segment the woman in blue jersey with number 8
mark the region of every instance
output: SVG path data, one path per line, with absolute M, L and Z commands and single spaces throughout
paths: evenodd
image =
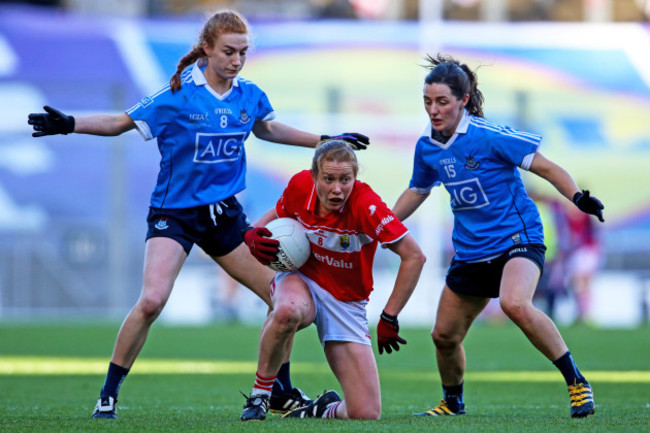
M 603 205 L 587 191 L 580 191 L 568 172 L 542 155 L 538 150 L 541 136 L 494 124 L 484 119 L 482 110 L 483 96 L 477 86 L 477 76 L 470 68 L 452 57 L 438 55 L 427 59 L 429 72 L 425 79 L 423 104 L 431 122 L 416 145 L 412 177 L 409 186 L 397 200 L 393 212 L 402 221 L 414 212 L 428 196 L 433 186 L 443 184 L 449 193 L 454 222 L 452 238 L 455 251 L 441 296 L 432 335 L 443 388 L 443 400 L 431 409 L 414 415 L 425 416 L 460 415 L 466 413 L 463 397 L 465 353 L 462 343 L 473 321 L 486 306 L 491 298 L 499 298 L 503 311 L 524 333 L 534 346 L 553 362 L 565 378 L 570 396 L 572 417 L 585 417 L 594 413 L 594 403 L 591 386 L 578 369 L 561 335 L 551 319 L 533 305 L 532 298 L 543 268 L 545 250 L 542 224 L 535 204 L 526 194 L 518 169 L 528 170 L 547 180 L 564 196 L 575 203 L 581 211 L 597 216 L 601 222 Z
M 235 279 L 249 288 L 270 305 L 269 285 L 276 273 L 258 262 L 250 253 L 249 248 L 264 250 L 266 244 L 277 242 L 264 237 L 265 228 L 252 229 L 235 195 L 245 188 L 246 161 L 244 143 L 251 132 L 260 139 L 297 146 L 313 147 L 324 137 L 299 130 L 274 120 L 275 114 L 265 93 L 253 83 L 238 76 L 244 65 L 250 42 L 248 25 L 244 17 L 234 11 L 224 10 L 212 15 L 202 29 L 198 42 L 188 54 L 182 58 L 169 84 L 153 95 L 147 97 L 121 115 L 101 114 L 74 118 L 46 105 L 44 113 L 30 113 L 28 122 L 35 129 L 34 136 L 75 133 L 115 136 L 135 128 L 147 140 L 156 139 L 161 154 L 160 171 L 151 199 L 145 252 L 143 288 L 139 299 L 124 321 L 118 334 L 105 382 L 92 418 L 116 418 L 116 405 L 119 388 L 143 346 L 151 326 L 162 310 L 170 295 L 176 278 L 193 245 L 197 244 Z M 271 410 L 286 411 L 312 402 L 300 390 L 291 386 L 287 361 L 280 371 L 279 380 L 273 387 Z M 364 149 L 370 141 L 361 134 L 347 133 L 337 137 L 349 142 L 354 149 Z

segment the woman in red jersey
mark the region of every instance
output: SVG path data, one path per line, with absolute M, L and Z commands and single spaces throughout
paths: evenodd
M 379 241 L 400 256 L 401 261 L 392 292 L 381 315 L 377 330 L 379 353 L 390 352 L 407 342 L 399 337 L 397 317 L 413 292 L 426 259 L 414 239 L 376 193 L 366 184 L 357 180 L 358 164 L 353 150 L 343 140 L 328 140 L 316 149 L 311 168 L 294 175 L 275 207 L 262 216 L 248 236 L 258 236 L 257 246 L 250 251 L 262 262 L 268 265 L 277 251 L 277 242 L 268 238 L 270 232 L 262 227 L 278 217 L 295 218 L 305 229 L 311 245 L 311 254 L 308 260 L 298 271 L 277 274 L 271 288 L 273 308 L 262 329 L 255 385 L 242 414 L 242 420 L 265 419 L 271 387 L 296 331 L 315 323 L 330 367 L 340 383 L 345 399 L 341 399 L 336 391 L 328 391 L 307 406 L 290 411 L 285 417 L 313 417 L 350 419 L 379 419 L 381 411 L 381 394 L 376 362 L 373 354 L 365 307 L 373 287 L 372 268 L 374 255 Z M 271 254 L 262 251 L 266 245 Z

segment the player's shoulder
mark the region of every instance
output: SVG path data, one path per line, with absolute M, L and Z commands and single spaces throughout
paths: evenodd
M 504 139 L 527 141 L 537 142 L 541 141 L 541 136 L 528 132 L 516 129 L 509 126 L 501 125 L 482 117 L 471 115 L 469 118 L 469 127 L 468 132 L 474 136 L 482 136 L 494 139 Z
M 309 170 L 303 170 L 293 175 L 290 180 L 288 187 L 297 190 L 311 190 L 314 184 L 313 179 Z
M 250 80 L 239 76 L 235 79 L 237 80 L 237 85 L 242 93 L 254 95 L 259 95 L 265 93 L 257 84 Z
M 371 186 L 364 182 L 359 180 L 356 180 L 350 199 L 353 203 L 362 206 L 368 204 L 375 204 L 382 201 L 381 197 L 373 190 Z

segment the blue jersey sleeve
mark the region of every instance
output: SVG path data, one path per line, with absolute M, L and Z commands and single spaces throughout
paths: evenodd
M 171 122 L 176 121 L 179 109 L 179 103 L 178 98 L 184 98 L 182 91 L 176 94 L 172 93 L 168 84 L 158 92 L 150 96 L 144 97 L 134 106 L 125 112 L 134 120 L 138 131 L 147 140 L 160 136 L 165 127 Z
M 256 120 L 265 121 L 269 121 L 275 119 L 275 113 L 267 96 L 264 92 L 260 90 L 261 94 L 258 101 L 257 108 L 258 112 L 257 113 Z
M 408 187 L 419 194 L 426 194 L 435 186 L 441 185 L 440 178 L 436 169 L 428 164 L 425 157 L 426 147 L 426 137 L 421 137 L 417 144 L 414 155 L 413 170 L 411 179 Z
M 493 133 L 492 137 L 489 141 L 492 153 L 499 159 L 509 164 L 528 170 L 529 166 L 532 161 L 532 156 L 537 150 L 541 141 L 541 136 L 534 134 L 517 130 L 509 127 L 499 127 Z
M 259 86 L 249 80 L 241 78 L 238 78 L 238 84 L 244 93 L 245 97 L 254 104 L 254 108 L 255 112 L 251 114 L 255 121 L 269 121 L 275 119 L 275 113 L 267 95 Z

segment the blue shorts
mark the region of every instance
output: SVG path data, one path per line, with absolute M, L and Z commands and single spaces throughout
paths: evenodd
M 231 252 L 243 242 L 243 230 L 250 225 L 248 219 L 244 213 L 242 207 L 235 197 L 232 197 L 217 203 L 192 208 L 180 209 L 170 209 L 150 208 L 147 220 L 148 225 L 147 240 L 153 237 L 164 237 L 174 239 L 182 245 L 188 255 L 195 243 L 210 256 L 222 256 Z
M 453 259 L 448 271 L 445 284 L 454 292 L 458 294 L 481 297 L 498 298 L 503 269 L 506 263 L 511 259 L 517 257 L 524 257 L 534 262 L 540 268 L 540 276 L 543 271 L 546 247 L 541 244 L 529 244 L 525 245 L 518 245 L 511 248 L 503 254 L 493 259 L 480 262 L 464 262 Z

